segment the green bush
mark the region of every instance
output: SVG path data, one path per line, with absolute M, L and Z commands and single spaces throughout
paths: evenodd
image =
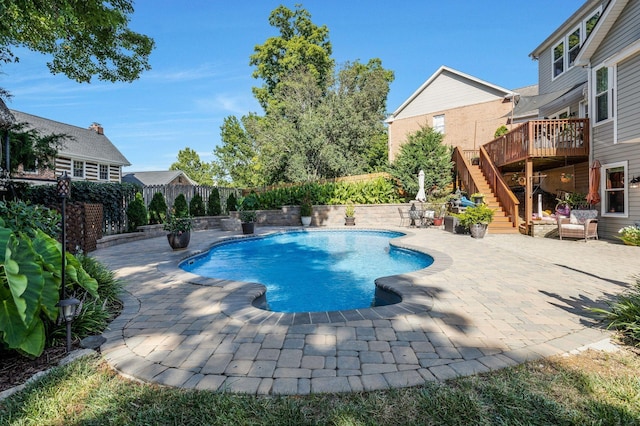
M 201 194 L 195 194 L 189 203 L 189 210 L 191 215 L 196 217 L 201 216 L 205 216 L 206 212 L 204 203 Z
M 153 196 L 148 208 L 149 212 L 149 219 L 150 224 L 159 224 L 164 222 L 166 218 L 168 209 L 164 195 L 160 192 L 156 192 Z
M 0 201 L 0 215 L 4 220 L 7 227 L 15 231 L 21 231 L 26 233 L 31 236 L 35 236 L 35 230 L 38 229 L 55 238 L 59 237 L 61 233 L 61 215 L 56 211 L 40 205 L 34 205 L 27 202 L 20 201 L 8 202 L 7 203 Z
M 76 317 L 72 324 L 72 335 L 74 339 L 102 333 L 106 328 L 109 321 L 114 319 L 121 310 L 121 303 L 119 298 L 123 288 L 123 283 L 115 278 L 115 274 L 94 258 L 82 254 L 77 257 L 86 273 L 97 281 L 97 298 L 82 289 L 74 291 L 75 296 L 81 301 Z M 62 339 L 66 337 L 66 327 L 64 323 L 58 320 L 57 324 L 51 324 L 51 339 Z
M 173 209 L 175 217 L 188 217 L 189 215 L 188 205 L 184 194 L 179 194 L 174 201 Z
M 237 211 L 237 201 L 236 197 L 234 193 L 230 193 L 226 201 L 226 206 L 227 212 Z
M 83 288 L 93 297 L 97 297 L 97 281 L 88 275 L 76 257 L 67 252 L 62 253 L 61 244 L 37 228 L 32 236 L 26 232 L 13 230 L 5 227 L 4 219 L 0 218 L 0 257 L 0 332 L 0 344 L 33 356 L 39 356 L 44 349 L 46 338 L 46 324 L 55 323 L 58 318 L 58 305 L 61 287 L 60 265 L 64 254 L 66 265 L 67 277 L 65 281 L 67 294 L 75 294 Z
M 126 212 L 128 221 L 127 224 L 127 228 L 128 232 L 135 232 L 138 226 L 143 226 L 148 224 L 147 210 L 145 206 L 143 198 L 141 193 L 137 193 L 134 200 L 127 206 Z
M 222 211 L 221 207 L 220 196 L 218 188 L 214 188 L 209 195 L 207 202 L 207 215 L 212 216 L 216 216 L 221 215 Z
M 609 309 L 592 308 L 592 311 L 600 315 L 609 323 L 607 327 L 615 329 L 634 346 L 640 347 L 640 277 L 636 277 L 636 281 L 634 287 L 625 293 L 617 297 L 615 301 L 608 303 Z
M 509 133 L 509 129 L 504 125 L 501 125 L 501 126 L 497 128 L 494 134 L 494 138 L 496 139 L 506 134 L 507 133 Z
M 467 207 L 464 212 L 460 213 L 454 214 L 458 219 L 461 225 L 465 227 L 475 224 L 488 224 L 492 222 L 494 214 L 494 210 L 489 207 L 485 204 L 480 204 L 475 206 Z

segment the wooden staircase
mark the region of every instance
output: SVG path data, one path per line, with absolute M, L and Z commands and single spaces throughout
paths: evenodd
M 519 233 L 518 228 L 514 227 L 508 216 L 491 189 L 488 181 L 482 172 L 481 167 L 477 165 L 469 165 L 468 169 L 469 173 L 477 185 L 478 192 L 485 194 L 484 201 L 489 207 L 495 211 L 493 220 L 488 227 L 489 233 L 498 234 L 515 234 Z

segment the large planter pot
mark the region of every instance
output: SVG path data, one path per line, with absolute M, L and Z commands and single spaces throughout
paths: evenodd
M 176 233 L 171 233 L 167 234 L 167 237 L 169 244 L 173 250 L 181 250 L 187 248 L 190 241 L 190 231 L 187 231 L 180 234 Z
M 439 217 L 437 217 L 433 219 L 433 226 L 439 227 L 442 226 L 443 222 L 443 218 Z
M 255 222 L 245 222 L 241 224 L 242 226 L 242 230 L 243 234 L 253 234 L 255 229 Z
M 355 224 L 355 217 L 345 217 L 345 225 L 348 226 L 354 226 Z
M 482 204 L 484 201 L 484 197 L 482 196 L 478 196 L 480 197 L 473 197 L 473 202 L 476 204 Z
M 472 224 L 469 229 L 470 229 L 471 236 L 474 238 L 482 238 L 484 237 L 487 230 L 488 225 L 484 224 Z
M 312 217 L 310 216 L 301 216 L 301 221 L 303 226 L 310 226 L 312 219 Z

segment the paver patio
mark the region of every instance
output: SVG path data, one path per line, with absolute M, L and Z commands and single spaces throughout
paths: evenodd
M 402 246 L 418 248 L 434 256 L 435 262 L 430 268 L 385 281 L 385 285 L 402 292 L 404 299 L 399 305 L 351 311 L 307 314 L 285 314 L 253 308 L 251 301 L 265 291 L 261 285 L 200 278 L 179 270 L 178 261 L 223 239 L 235 236 L 234 232 L 215 230 L 193 232 L 188 251 L 172 252 L 165 237 L 137 241 L 98 250 L 92 255 L 109 267 L 125 282 L 124 310 L 104 334 L 108 341 L 100 348 L 106 361 L 123 375 L 150 382 L 179 387 L 258 394 L 299 394 L 372 390 L 419 385 L 426 381 L 441 380 L 499 369 L 530 360 L 574 351 L 589 345 L 600 344 L 610 336 L 588 311 L 589 307 L 601 306 L 632 283 L 638 271 L 638 248 L 605 241 L 563 241 L 514 235 L 489 235 L 480 240 L 435 229 L 388 228 L 408 233 L 397 241 Z M 257 233 L 275 232 L 279 229 L 257 227 Z

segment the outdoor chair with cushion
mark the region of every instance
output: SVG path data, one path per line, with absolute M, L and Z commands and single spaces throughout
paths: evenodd
M 559 236 L 561 240 L 564 238 L 578 238 L 583 239 L 586 241 L 591 238 L 598 239 L 597 228 L 598 221 L 597 218 L 598 210 L 572 210 L 569 217 L 558 216 L 557 220 Z

